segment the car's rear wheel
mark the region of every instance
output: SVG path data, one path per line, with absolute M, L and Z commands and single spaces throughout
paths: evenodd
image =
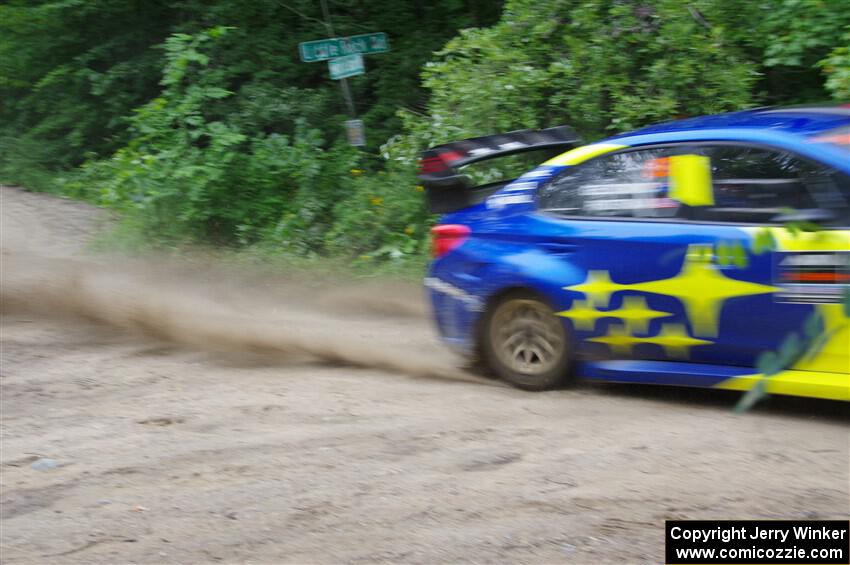
M 572 353 L 567 333 L 562 323 L 547 304 L 530 293 L 513 293 L 503 298 L 488 312 L 483 330 L 482 347 L 487 363 L 497 375 L 521 389 L 536 391 L 554 388 L 566 383 L 570 376 Z

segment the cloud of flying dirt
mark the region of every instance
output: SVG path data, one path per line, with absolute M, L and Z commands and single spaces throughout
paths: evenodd
M 425 313 L 422 290 L 415 285 L 389 282 L 349 283 L 342 281 L 289 280 L 220 267 L 189 267 L 167 260 L 56 259 L 20 255 L 7 251 L 3 252 L 0 309 L 3 313 L 22 312 L 44 316 L 77 316 L 116 328 L 148 334 L 160 339 L 220 353 L 259 353 L 287 360 L 311 358 L 330 363 L 387 370 L 417 376 L 470 380 L 479 380 L 458 368 L 458 361 L 436 341 Z

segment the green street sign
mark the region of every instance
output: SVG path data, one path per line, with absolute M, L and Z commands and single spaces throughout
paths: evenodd
M 353 54 L 329 60 L 328 65 L 331 79 L 337 80 L 363 74 L 365 71 L 362 55 L 358 54 Z
M 339 39 L 333 38 L 299 43 L 299 51 L 302 61 L 307 62 L 313 62 L 326 60 L 338 57 L 342 55 L 339 43 Z
M 338 58 L 343 56 L 357 54 L 369 54 L 386 52 L 390 49 L 387 36 L 384 32 L 372 33 L 340 38 L 332 38 L 299 43 L 299 52 L 302 62 L 314 62 Z
M 341 46 L 344 54 L 369 54 L 386 52 L 390 49 L 386 33 L 382 32 L 372 33 L 340 38 Z

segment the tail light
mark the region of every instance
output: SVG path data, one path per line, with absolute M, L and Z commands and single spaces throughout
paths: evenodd
M 442 173 L 450 169 L 453 163 L 462 158 L 462 155 L 453 151 L 447 152 L 429 152 L 421 158 L 419 165 L 419 173 L 422 175 L 429 175 Z
M 439 258 L 443 256 L 459 246 L 468 238 L 471 230 L 468 226 L 459 224 L 444 224 L 435 226 L 431 229 L 432 237 L 432 254 L 434 258 Z
M 838 284 L 845 284 L 850 283 L 850 273 L 831 272 L 803 271 L 801 272 L 784 272 L 781 277 L 784 282 L 795 283 L 815 283 Z

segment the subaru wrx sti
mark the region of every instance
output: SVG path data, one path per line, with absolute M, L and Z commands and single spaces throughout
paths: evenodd
M 619 381 L 748 390 L 765 376 L 764 363 L 781 364 L 764 382 L 770 393 L 850 400 L 850 322 L 845 304 L 850 274 L 850 106 L 759 109 L 665 123 L 583 146 L 568 127 L 523 131 L 459 141 L 431 148 L 423 154 L 419 173 L 433 211 L 443 214 L 433 230 L 434 259 L 425 281 L 439 332 L 447 343 L 521 389 L 541 390 L 559 386 L 576 377 Z M 475 186 L 465 168 L 474 162 L 536 150 L 557 155 L 512 181 Z M 799 354 L 782 359 L 796 344 Z

